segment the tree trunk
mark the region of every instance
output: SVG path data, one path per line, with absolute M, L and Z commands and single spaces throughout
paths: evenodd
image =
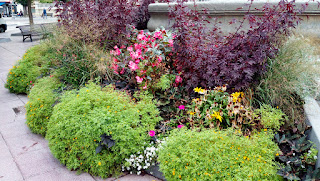
M 27 6 L 23 6 L 23 16 L 24 16 L 28 15 Z
M 33 22 L 33 18 L 31 8 L 31 0 L 28 0 L 28 9 L 29 21 L 30 25 L 31 25 L 35 24 Z

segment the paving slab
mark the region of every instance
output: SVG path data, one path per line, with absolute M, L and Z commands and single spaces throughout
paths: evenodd
M 87 173 L 83 173 L 79 175 L 75 172 L 77 171 L 70 171 L 65 168 L 57 168 L 53 170 L 52 171 L 34 176 L 26 179 L 26 181 L 95 181 L 92 176 Z
M 23 119 L 19 119 L 21 120 L 15 120 L 17 121 L 7 124 L 6 124 L 0 127 L 0 131 L 3 137 L 3 138 L 7 139 L 7 140 L 12 138 L 28 136 L 32 133 L 28 127 L 26 126 L 25 121 L 27 120 Z
M 7 137 L 6 142 L 13 156 L 16 157 L 23 154 L 37 150 L 45 148 L 47 148 L 47 144 L 43 138 L 41 136 L 33 134 L 28 134 L 24 135 L 18 136 L 12 138 L 8 138 Z
M 13 159 L 10 157 L 4 157 L 6 158 L 2 158 L 0 164 L 0 180 L 3 181 L 20 181 L 24 180 L 20 171 Z

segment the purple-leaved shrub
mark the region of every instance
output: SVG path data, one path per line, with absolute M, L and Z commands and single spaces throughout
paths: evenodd
M 207 11 L 199 11 L 196 7 L 192 10 L 185 5 L 183 1 L 179 1 L 176 5 L 170 7 L 169 17 L 175 22 L 172 27 L 176 34 L 174 45 L 174 49 L 177 56 L 175 63 L 177 70 L 182 73 L 182 77 L 187 88 L 190 89 L 199 86 L 207 88 L 228 84 L 228 87 L 238 90 L 246 88 L 258 78 L 265 71 L 267 58 L 273 58 L 278 50 L 277 48 L 283 35 L 290 33 L 290 29 L 295 27 L 301 19 L 297 16 L 304 10 L 307 4 L 298 9 L 293 2 L 282 0 L 276 5 L 265 4 L 261 9 L 256 9 L 262 12 L 261 16 L 250 15 L 249 9 L 243 21 L 248 21 L 250 28 L 248 31 L 240 31 L 242 22 L 237 32 L 226 35 L 222 35 L 219 27 L 219 23 L 215 23 L 210 31 L 206 26 L 208 22 L 202 14 Z

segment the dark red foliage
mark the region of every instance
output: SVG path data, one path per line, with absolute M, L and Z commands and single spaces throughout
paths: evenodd
M 138 30 L 142 30 L 147 29 L 147 24 L 150 18 L 150 15 L 148 11 L 148 5 L 155 2 L 155 0 L 143 0 L 143 1 L 140 6 L 139 4 L 137 15 L 137 16 L 136 20 L 135 25 Z
M 256 80 L 265 71 L 266 65 L 266 59 L 274 57 L 278 50 L 277 48 L 281 36 L 289 33 L 290 28 L 294 28 L 301 19 L 297 16 L 304 9 L 297 9 L 294 3 L 286 0 L 281 0 L 278 5 L 272 6 L 266 3 L 260 11 L 264 14 L 261 16 L 255 16 L 248 13 L 243 20 L 249 22 L 250 29 L 247 31 L 240 31 L 242 24 L 235 33 L 224 36 L 220 33 L 219 23 L 215 23 L 210 31 L 205 26 L 207 22 L 202 15 L 204 11 L 192 10 L 185 6 L 183 2 L 179 2 L 170 8 L 170 16 L 175 22 L 172 28 L 177 32 L 174 46 L 177 56 L 175 63 L 177 69 L 180 71 L 188 89 L 200 86 L 206 88 L 228 84 L 228 88 L 234 88 L 237 90 L 244 89 Z

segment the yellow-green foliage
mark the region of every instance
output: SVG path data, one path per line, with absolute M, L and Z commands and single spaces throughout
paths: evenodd
M 54 77 L 46 77 L 44 78 L 38 80 L 38 81 L 31 90 L 29 96 L 29 101 L 26 105 L 27 117 L 26 116 L 27 121 L 26 123 L 33 133 L 41 134 L 41 135 L 45 136 L 47 128 L 47 124 L 52 114 L 53 109 L 53 105 L 58 98 L 59 94 L 53 91 L 61 86 L 61 85 L 59 81 Z
M 10 92 L 15 93 L 27 93 L 29 90 L 30 85 L 31 85 L 35 82 L 37 77 L 41 75 L 39 67 L 32 65 L 32 63 L 23 61 L 24 60 L 20 60 L 10 71 L 8 74 L 7 79 L 7 83 L 6 81 L 5 87 L 9 89 Z
M 266 132 L 262 132 L 249 137 L 241 136 L 235 129 L 230 129 L 221 131 L 217 130 L 207 130 L 200 132 L 183 129 L 175 129 L 159 151 L 158 160 L 160 163 L 160 169 L 168 181 L 182 180 L 187 181 L 191 181 L 236 180 L 277 180 L 282 179 L 277 174 L 277 167 L 274 159 L 276 154 L 279 149 L 272 139 L 273 135 Z
M 129 156 L 143 150 L 143 146 L 145 146 L 150 138 L 148 131 L 154 129 L 155 124 L 161 120 L 158 110 L 152 101 L 152 97 L 144 94 L 139 96 L 140 101 L 136 102 L 123 92 L 115 91 L 113 87 L 108 87 L 101 90 L 100 86 L 90 83 L 87 87 L 81 88 L 78 93 L 74 91 L 68 92 L 62 97 L 61 102 L 55 106 L 47 128 L 48 128 L 46 137 L 49 141 L 49 146 L 53 154 L 61 163 L 66 165 L 68 169 L 83 171 L 106 178 L 112 174 L 118 174 L 121 170 L 121 166 Z M 101 134 L 106 134 L 112 137 L 115 141 L 115 145 L 109 149 L 104 149 L 97 155 L 95 150 L 101 140 Z
M 48 46 L 44 42 L 31 48 L 24 54 L 23 58 L 16 63 L 10 71 L 7 77 L 7 82 L 5 86 L 10 92 L 17 93 L 28 93 L 30 85 L 34 84 L 37 78 L 42 74 L 46 74 L 51 66 L 51 57 L 53 57 L 52 52 Z
M 269 105 L 264 104 L 259 108 L 261 109 L 257 109 L 253 112 L 258 115 L 259 115 L 259 119 L 261 120 L 261 124 L 266 128 L 270 128 L 272 129 L 279 130 L 280 126 L 284 124 L 284 119 L 285 121 L 286 115 L 279 109 L 273 108 Z

